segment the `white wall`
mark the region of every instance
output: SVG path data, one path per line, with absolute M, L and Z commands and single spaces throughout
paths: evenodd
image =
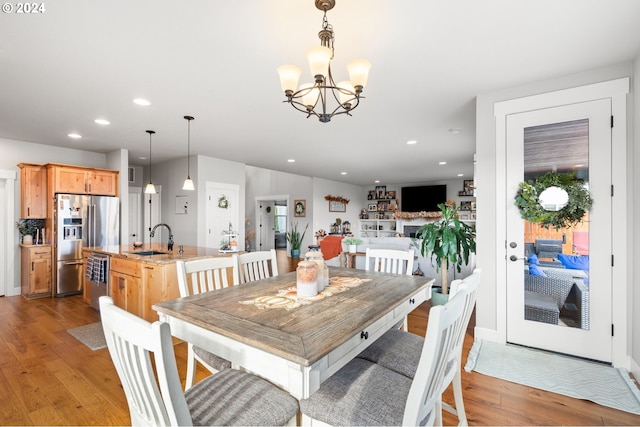
M 255 203 L 256 197 L 287 196 L 289 201 L 288 210 L 288 218 L 289 224 L 293 221 L 298 222 L 298 229 L 302 230 L 309 223 L 309 227 L 301 246 L 301 252 L 304 253 L 304 248 L 313 243 L 313 215 L 315 207 L 313 196 L 313 179 L 309 177 L 255 167 L 245 165 L 246 180 L 245 211 L 244 217 L 249 219 L 250 223 L 246 230 L 255 230 Z M 306 200 L 306 217 L 293 217 L 293 200 L 302 199 Z M 254 239 L 251 247 L 256 248 Z
M 313 222 L 310 228 L 310 232 L 312 239 L 314 234 L 317 230 L 322 229 L 329 233 L 331 225 L 335 223 L 337 218 L 341 218 L 342 222 L 350 221 L 352 233 L 358 230 L 359 222 L 359 216 L 361 209 L 366 208 L 366 193 L 363 197 L 363 187 L 319 178 L 313 178 Z M 329 212 L 329 203 L 324 197 L 329 195 L 349 199 L 345 212 Z
M 632 63 L 623 63 L 600 69 L 538 82 L 490 93 L 478 95 L 476 102 L 476 130 L 477 178 L 481 184 L 476 191 L 477 201 L 480 208 L 477 213 L 478 253 L 478 265 L 483 271 L 482 287 L 478 295 L 476 314 L 476 330 L 483 330 L 485 334 L 497 330 L 497 305 L 506 303 L 497 299 L 496 290 L 500 276 L 497 269 L 503 269 L 504 260 L 497 256 L 498 248 L 504 247 L 505 242 L 498 237 L 504 234 L 504 206 L 497 195 L 503 193 L 504 178 L 496 173 L 500 166 L 499 159 L 504 158 L 504 153 L 496 153 L 496 140 L 494 106 L 496 102 L 508 100 L 606 81 L 633 75 Z M 626 277 L 635 277 L 632 256 L 638 249 L 638 239 L 629 239 L 629 250 L 619 256 L 626 257 L 624 261 L 629 267 Z M 633 328 L 633 317 L 629 315 L 625 329 L 629 330 L 629 340 L 635 343 L 628 348 L 637 348 L 640 337 L 639 327 Z M 629 174 L 627 189 L 631 188 L 631 176 L 635 176 L 637 181 L 637 172 L 633 168 L 632 155 L 626 158 Z M 633 212 L 629 207 L 626 224 L 630 233 L 634 233 Z M 633 153 L 633 148 L 638 146 L 637 137 L 635 142 L 630 132 L 627 144 L 627 154 Z M 629 190 L 627 199 L 630 206 L 638 202 L 637 190 Z M 640 282 L 628 284 L 630 296 L 640 292 Z M 632 110 L 630 103 L 627 117 L 630 123 L 632 118 Z M 639 360 L 640 352 L 634 351 L 634 360 Z M 633 99 L 632 93 L 627 99 Z
M 633 143 L 630 147 L 628 160 L 631 173 L 631 183 L 628 188 L 632 199 L 631 205 L 632 211 L 629 216 L 631 222 L 638 218 L 638 212 L 640 212 L 640 167 L 636 166 L 640 164 L 640 83 L 640 57 L 635 60 L 632 82 L 633 104 L 631 111 L 634 118 L 628 121 L 631 128 L 629 133 L 633 139 Z M 633 278 L 633 291 L 629 302 L 631 306 L 629 311 L 632 315 L 631 324 L 636 326 L 629 329 L 632 353 L 631 351 L 631 369 L 637 379 L 640 379 L 640 308 L 640 281 L 637 276 L 638 270 L 634 270 L 634 266 L 640 266 L 640 227 L 636 226 L 633 231 L 633 235 L 628 250 L 630 259 L 629 266 L 629 277 Z
M 185 158 L 180 158 L 157 164 L 152 165 L 152 182 L 156 185 L 162 185 L 162 192 L 161 221 L 169 225 L 173 232 L 176 251 L 179 245 L 205 247 L 207 235 L 206 224 L 206 182 L 215 182 L 237 184 L 240 188 L 239 200 L 244 200 L 245 177 L 244 164 L 205 156 L 192 156 L 190 175 L 195 184 L 195 191 L 181 190 L 187 175 Z M 176 196 L 187 196 L 189 201 L 188 214 L 176 213 Z M 149 182 L 148 167 L 144 167 L 144 174 L 143 187 Z M 241 222 L 245 215 L 244 206 L 240 206 L 239 215 Z M 237 227 L 240 234 L 244 236 L 244 222 Z M 162 233 L 162 242 L 166 243 L 168 236 L 165 229 Z M 244 240 L 240 239 L 239 243 L 243 249 Z

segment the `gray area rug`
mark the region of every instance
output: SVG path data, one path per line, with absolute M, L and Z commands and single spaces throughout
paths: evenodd
M 68 329 L 67 332 L 92 350 L 98 350 L 107 346 L 101 322 L 97 322 L 79 327 Z
M 504 345 L 486 341 L 475 341 L 472 347 L 465 368 L 467 372 L 473 371 L 512 382 L 556 393 L 575 398 L 588 400 L 601 405 L 640 415 L 640 390 L 630 378 L 626 370 L 601 364 L 522 347 L 510 345 Z

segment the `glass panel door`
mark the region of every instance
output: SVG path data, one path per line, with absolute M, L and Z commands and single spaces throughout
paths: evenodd
M 509 342 L 535 347 L 607 362 L 611 361 L 611 268 L 610 264 L 611 244 L 611 198 L 610 193 L 611 173 L 610 100 L 602 100 L 511 115 L 507 119 L 507 198 L 512 204 L 521 181 L 539 178 L 549 172 L 572 173 L 583 182 L 594 201 L 593 207 L 577 225 L 558 229 L 523 220 L 515 204 L 507 206 L 507 335 Z M 559 209 L 546 199 L 545 209 Z

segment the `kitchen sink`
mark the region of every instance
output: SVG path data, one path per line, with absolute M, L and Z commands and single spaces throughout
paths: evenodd
M 141 256 L 145 256 L 160 255 L 166 254 L 166 252 L 157 251 L 153 250 L 148 250 L 150 251 L 145 251 L 133 252 L 132 254 Z

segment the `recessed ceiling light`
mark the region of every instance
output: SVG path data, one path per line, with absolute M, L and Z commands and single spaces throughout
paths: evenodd
M 295 159 L 288 159 L 287 162 L 292 163 L 296 162 L 295 161 Z
M 141 156 L 137 158 L 141 160 L 145 160 L 148 158 L 145 156 Z
M 148 106 L 152 104 L 148 101 L 148 100 L 140 98 L 137 98 L 132 101 L 135 103 L 135 104 L 143 106 Z
M 380 183 L 380 180 L 375 180 L 374 183 Z
M 445 165 L 448 163 L 445 161 L 441 161 L 437 164 L 441 165 Z
M 461 133 L 461 129 L 457 128 L 450 128 L 448 131 L 453 134 L 457 134 Z
M 101 125 L 110 125 L 110 122 L 108 120 L 102 119 L 95 119 L 94 122 Z
M 342 173 L 341 171 L 341 175 L 347 175 L 347 172 L 343 171 Z
M 460 173 L 456 175 L 459 177 L 463 177 L 465 175 L 461 173 Z
M 417 144 L 417 141 L 415 140 L 409 140 L 408 142 L 407 140 L 407 145 L 413 145 Z
M 68 137 L 75 139 L 79 139 L 83 137 L 82 136 L 78 134 L 74 133 L 70 133 L 69 135 L 68 133 Z

